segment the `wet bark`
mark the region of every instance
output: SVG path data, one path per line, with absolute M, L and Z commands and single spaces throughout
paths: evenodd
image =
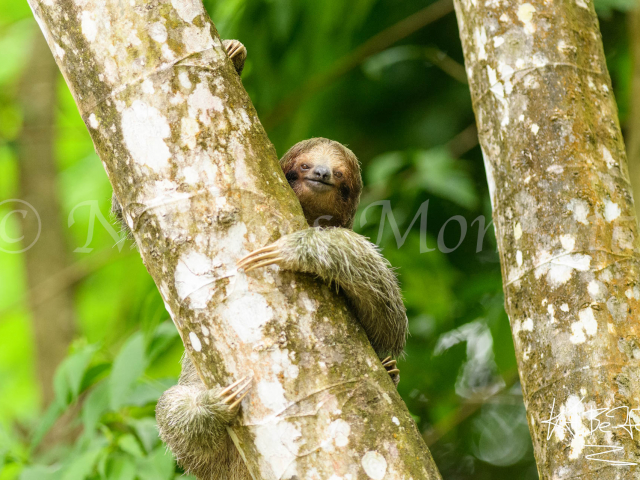
M 528 3 L 456 0 L 456 9 L 491 196 L 501 260 L 506 309 L 510 319 L 531 434 L 541 479 L 601 479 L 636 478 L 639 474 L 640 448 L 637 443 L 638 430 L 640 399 L 640 322 L 640 277 L 637 225 L 622 137 L 593 3 L 588 0 L 534 0 Z
M 240 419 L 229 431 L 255 479 L 334 478 L 440 478 L 409 413 L 341 297 L 309 277 L 264 269 L 245 275 L 234 264 L 243 255 L 305 225 L 301 207 L 284 178 L 274 150 L 200 0 L 143 1 L 65 0 L 29 0 L 90 132 L 147 267 L 202 379 L 209 386 L 224 386 L 248 374 L 253 380 L 251 394 L 243 401 Z
M 57 191 L 57 172 L 54 155 L 56 88 L 59 70 L 42 35 L 36 32 L 27 68 L 23 77 L 20 98 L 24 116 L 23 127 L 18 142 L 21 198 L 33 206 L 38 213 L 38 217 L 29 214 L 25 217 L 23 225 L 25 239 L 39 239 L 24 252 L 27 274 L 28 287 L 31 293 L 29 298 L 36 352 L 36 372 L 42 395 L 43 404 L 48 405 L 54 398 L 53 379 L 56 368 L 65 357 L 75 331 L 73 288 L 68 286 L 42 302 L 38 301 L 36 288 L 68 267 L 68 254 Z

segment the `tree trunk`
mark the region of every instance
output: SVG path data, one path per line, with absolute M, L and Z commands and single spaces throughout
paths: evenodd
M 640 308 L 640 275 L 636 221 L 622 137 L 593 3 L 588 0 L 534 0 L 528 3 L 457 0 L 455 4 L 489 185 L 501 260 L 506 309 L 510 319 L 529 424 L 541 479 L 597 479 L 638 478 L 640 449 L 635 440 L 639 413 L 626 410 L 640 407 L 640 347 L 638 315 Z
M 117 1 L 113 0 L 29 0 L 90 132 L 144 260 L 183 339 L 187 351 L 207 386 L 224 386 L 248 374 L 253 380 L 251 394 L 244 400 L 240 421 L 231 428 L 232 437 L 255 479 L 307 479 L 352 476 L 356 478 L 440 478 L 411 417 L 343 300 L 327 287 L 308 277 L 265 269 L 246 275 L 236 269 L 234 262 L 249 252 L 306 225 L 299 203 L 284 178 L 274 150 L 239 79 L 200 0 Z
M 37 219 L 35 215 L 27 215 L 23 225 L 25 238 L 36 239 L 40 228 L 40 236 L 33 246 L 25 251 L 25 257 L 28 285 L 31 294 L 29 298 L 31 310 L 36 351 L 37 375 L 44 405 L 48 405 L 54 398 L 53 379 L 56 368 L 66 355 L 75 331 L 73 289 L 69 286 L 43 302 L 38 302 L 36 288 L 68 267 L 68 255 L 57 192 L 57 172 L 54 155 L 56 88 L 59 73 L 56 64 L 42 35 L 36 32 L 27 68 L 24 74 L 20 96 L 24 114 L 23 128 L 19 140 L 19 158 L 21 198 L 30 203 L 40 215 Z

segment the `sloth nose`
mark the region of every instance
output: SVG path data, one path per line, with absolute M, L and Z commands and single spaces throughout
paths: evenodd
M 320 180 L 324 181 L 328 181 L 329 180 L 331 176 L 331 172 L 329 168 L 325 166 L 318 166 L 316 167 L 315 167 L 312 173 L 313 173 L 314 178 Z

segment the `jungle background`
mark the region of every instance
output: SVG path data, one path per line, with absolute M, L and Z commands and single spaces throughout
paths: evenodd
M 249 53 L 242 80 L 280 156 L 299 140 L 317 135 L 347 143 L 361 160 L 365 189 L 354 229 L 373 239 L 399 272 L 412 332 L 402 361 L 399 389 L 426 440 L 444 479 L 537 479 L 537 475 L 519 386 L 510 330 L 504 309 L 499 259 L 491 221 L 491 209 L 454 13 L 450 1 L 384 0 L 322 0 L 311 2 L 288 0 L 204 0 L 222 38 L 240 38 Z M 131 242 L 123 238 L 109 214 L 111 187 L 83 122 L 25 1 L 0 0 L 0 480 L 171 479 L 183 475 L 158 439 L 153 412 L 158 395 L 177 381 L 183 346 L 154 285 Z M 634 77 L 640 77 L 632 57 L 640 47 L 640 23 L 635 0 L 595 0 L 627 145 L 638 145 L 638 95 L 633 94 Z M 26 211 L 16 199 L 28 201 L 40 214 L 40 228 Z

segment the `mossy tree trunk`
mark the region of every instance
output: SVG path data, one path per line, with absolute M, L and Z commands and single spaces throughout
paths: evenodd
M 72 92 L 131 228 L 146 266 L 155 281 L 188 352 L 207 386 L 224 386 L 248 374 L 253 380 L 251 394 L 243 401 L 241 416 L 230 432 L 255 479 L 368 478 L 440 478 L 411 417 L 343 300 L 311 278 L 264 269 L 246 275 L 236 269 L 235 262 L 249 252 L 306 225 L 298 202 L 282 175 L 276 154 L 200 0 L 107 0 L 28 0 Z
M 639 475 L 640 449 L 637 443 L 638 429 L 640 401 L 640 321 L 640 276 L 637 226 L 622 137 L 593 3 L 588 0 L 533 0 L 529 2 L 481 2 L 473 0 L 456 0 L 455 4 L 492 201 L 502 269 L 506 309 L 510 319 L 531 434 L 541 479 L 594 479 L 635 478 Z

